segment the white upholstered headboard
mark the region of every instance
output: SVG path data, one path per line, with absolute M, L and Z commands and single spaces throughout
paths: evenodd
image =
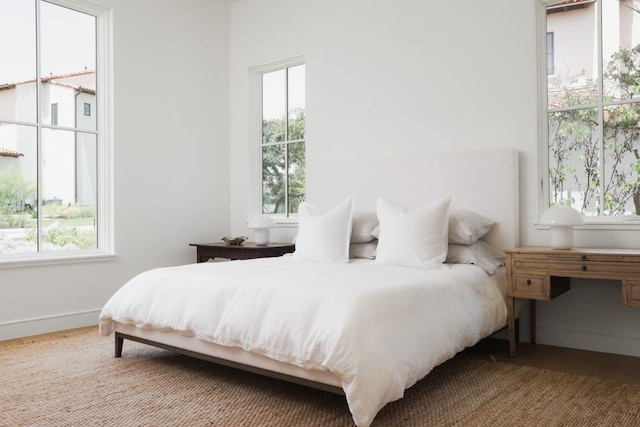
M 511 249 L 517 247 L 519 242 L 519 188 L 518 151 L 514 149 L 492 149 L 488 150 L 449 152 L 408 157 L 392 157 L 349 160 L 337 159 L 325 173 L 307 182 L 308 201 L 322 210 L 329 209 L 349 195 L 355 195 L 355 211 L 375 211 L 377 198 L 382 195 L 410 209 L 415 208 L 442 197 L 453 196 L 453 206 L 470 209 L 496 221 L 496 225 L 484 240 L 502 249 Z

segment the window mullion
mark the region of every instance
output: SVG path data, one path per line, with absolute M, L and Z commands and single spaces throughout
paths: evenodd
M 599 120 L 598 133 L 598 137 L 600 141 L 599 150 L 600 162 L 599 166 L 600 178 L 599 184 L 600 188 L 599 195 L 600 210 L 599 215 L 603 215 L 605 211 L 605 193 L 606 189 L 605 160 L 605 150 L 604 97 L 604 69 L 603 64 L 604 56 L 602 34 L 602 23 L 602 0 L 596 0 L 596 36 L 597 50 L 598 84 L 598 114 Z
M 285 114 L 284 127 L 285 125 L 284 134 L 284 141 L 285 177 L 284 193 L 285 203 L 284 202 L 285 209 L 285 217 L 289 217 L 290 210 L 289 205 L 289 113 L 289 68 L 286 68 L 285 75 Z
M 605 161 L 605 153 L 604 110 L 603 105 L 601 102 L 598 108 L 598 117 L 600 118 L 598 128 L 598 137 L 600 141 L 599 148 L 599 157 L 600 161 L 599 168 L 600 177 L 599 184 L 600 189 L 599 194 L 600 211 L 598 214 L 598 216 L 604 215 L 605 207 L 605 192 L 606 188 Z
M 36 220 L 36 245 L 38 254 L 43 250 L 42 210 L 43 194 L 42 188 L 43 183 L 42 170 L 44 166 L 42 151 L 42 125 L 41 72 L 41 23 L 40 0 L 35 0 L 36 22 L 35 30 L 36 32 L 36 82 L 35 86 L 36 100 L 36 146 L 37 160 L 36 183 L 36 207 L 37 211 Z

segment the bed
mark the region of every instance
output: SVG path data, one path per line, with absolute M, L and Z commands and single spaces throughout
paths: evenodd
M 518 246 L 518 152 L 512 148 L 406 157 L 336 161 L 330 174 L 308 184 L 308 200 L 314 202 L 302 204 L 295 253 L 282 257 L 239 261 L 203 263 L 155 269 L 141 273 L 122 286 L 106 303 L 99 317 L 101 335 L 115 334 L 116 357 L 121 356 L 126 338 L 193 356 L 345 395 L 355 425 L 369 427 L 379 410 L 389 402 L 402 398 L 405 390 L 429 374 L 432 369 L 465 348 L 503 328 L 507 323 L 504 268 L 500 264 L 501 250 Z

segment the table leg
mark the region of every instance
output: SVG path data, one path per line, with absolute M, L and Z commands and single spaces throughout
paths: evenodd
M 216 258 L 214 256 L 210 256 L 206 251 L 200 248 L 197 248 L 196 253 L 196 262 L 198 263 L 202 263 L 210 261 L 208 260 Z
M 536 300 L 531 299 L 529 302 L 530 327 L 530 340 L 531 344 L 536 344 Z
M 508 321 L 509 343 L 509 351 L 510 357 L 515 357 L 516 353 L 516 333 L 515 310 L 515 298 L 509 297 L 507 298 L 508 314 Z

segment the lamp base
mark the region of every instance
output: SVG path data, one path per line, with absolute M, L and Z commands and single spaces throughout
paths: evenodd
M 574 233 L 573 226 L 550 226 L 550 246 L 554 249 L 570 249 L 573 247 Z
M 256 245 L 263 246 L 268 245 L 268 244 L 270 240 L 270 231 L 267 227 L 263 229 L 255 229 L 254 232 L 254 240 L 256 244 Z

